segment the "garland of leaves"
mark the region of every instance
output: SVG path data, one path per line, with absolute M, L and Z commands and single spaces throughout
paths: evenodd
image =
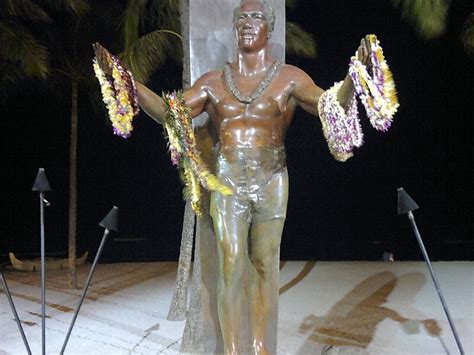
M 172 164 L 176 166 L 179 170 L 181 179 L 184 184 L 183 194 L 186 199 L 190 199 L 193 209 L 197 215 L 202 215 L 203 209 L 201 202 L 201 185 L 206 189 L 210 191 L 216 191 L 224 195 L 232 195 L 232 190 L 220 182 L 216 176 L 211 173 L 203 161 L 198 150 L 190 116 L 190 108 L 186 105 L 181 91 L 169 93 L 163 93 L 162 98 L 164 102 L 165 113 L 164 120 L 165 134 L 168 140 Z

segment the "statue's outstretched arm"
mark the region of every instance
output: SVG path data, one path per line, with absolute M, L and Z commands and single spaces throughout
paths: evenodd
M 373 127 L 381 131 L 385 131 L 390 127 L 393 117 L 398 107 L 398 101 L 392 75 L 384 58 L 382 49 L 375 35 L 368 35 L 362 39 L 355 56 L 351 57 L 348 74 L 344 80 L 336 83 L 326 91 L 319 89 L 305 73 L 296 69 L 294 77 L 292 95 L 301 107 L 311 113 L 318 114 L 321 121 L 323 133 L 327 141 L 330 152 L 338 161 L 345 161 L 354 154 L 352 152 L 355 147 L 360 147 L 363 143 L 363 135 L 358 116 L 357 97 L 363 102 L 368 117 Z
M 348 73 L 345 78 L 343 83 L 341 87 L 338 91 L 337 96 L 339 102 L 346 110 L 349 109 L 355 90 L 354 85 L 349 73 Z M 364 65 L 368 68 L 372 67 L 371 66 L 370 54 L 370 46 L 369 35 L 362 38 L 359 46 L 356 52 L 356 58 Z
M 293 85 L 292 96 L 296 101 L 299 106 L 307 112 L 314 115 L 318 116 L 318 103 L 319 99 L 324 92 L 324 90 L 317 86 L 311 78 L 303 71 L 295 67 L 290 67 Z
M 209 97 L 209 82 L 219 75 L 218 72 L 209 72 L 200 77 L 191 88 L 183 92 L 183 97 L 187 106 L 190 108 L 190 116 L 193 118 L 205 112 Z M 137 83 L 137 87 L 138 101 L 141 108 L 152 118 L 159 123 L 163 123 L 163 116 L 165 112 L 162 98 L 143 84 Z
M 153 91 L 144 85 L 138 82 L 136 83 L 137 89 L 138 103 L 142 110 L 148 114 L 152 118 L 157 122 L 161 124 L 163 123 L 164 112 L 163 101 L 161 97 Z
M 321 88 L 318 87 L 308 75 L 295 67 L 294 79 L 295 85 L 292 94 L 300 106 L 306 111 L 313 114 L 318 115 L 318 100 L 324 92 Z M 351 78 L 348 73 L 337 93 L 337 98 L 341 106 L 347 111 L 350 107 L 354 92 L 354 86 Z M 362 39 L 356 54 L 359 61 L 369 67 L 370 65 L 368 35 Z
M 158 123 L 162 124 L 165 112 L 164 103 L 161 97 L 142 83 L 136 82 L 137 95 L 138 99 L 138 103 L 141 108 L 145 112 Z M 207 92 L 205 89 L 208 76 L 205 75 L 199 79 L 193 87 L 183 93 L 186 103 L 191 109 L 191 116 L 194 117 L 203 112 L 207 98 Z M 98 43 L 94 43 L 93 46 L 97 63 L 104 73 L 109 76 L 112 76 L 110 65 L 108 64 L 112 55 L 109 51 Z

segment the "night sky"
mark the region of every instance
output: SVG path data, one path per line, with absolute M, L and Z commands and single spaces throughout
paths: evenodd
M 472 10 L 467 1 L 452 1 L 446 34 L 432 41 L 419 40 L 414 30 L 387 1 L 300 0 L 298 9 L 287 11 L 287 17 L 314 35 L 318 45 L 317 59 L 287 58 L 287 62 L 303 69 L 324 89 L 345 76 L 349 59 L 366 33 L 375 33 L 379 38 L 395 78 L 401 106 L 391 129 L 386 133 L 377 132 L 369 124 L 360 105 L 365 143 L 347 163 L 339 163 L 330 156 L 318 120 L 298 109 L 286 140 L 290 181 L 290 195 L 287 218 L 281 249 L 282 260 L 380 260 L 384 251 L 392 251 L 398 260 L 421 260 L 421 255 L 406 218 L 396 215 L 396 189 L 402 185 L 422 208 L 414 214 L 432 260 L 473 260 L 472 164 L 473 72 L 474 59 L 466 54 L 459 39 L 464 21 Z M 98 85 L 80 88 L 78 166 L 78 254 L 87 251 L 94 255 L 103 232 L 97 224 L 114 204 L 121 209 L 121 230 L 107 245 L 101 261 L 176 260 L 178 256 L 184 205 L 177 172 L 170 164 L 161 127 L 143 113 L 136 118 L 133 136 L 126 140 L 113 135 L 110 126 L 106 124 L 105 110 L 89 96 L 98 90 Z M 0 108 L 3 136 L 1 141 L 2 157 L 3 196 L 1 200 L 0 261 L 5 261 L 10 250 L 23 257 L 39 255 L 39 214 L 38 197 L 30 191 L 38 169 L 44 167 L 53 190 L 46 198 L 53 204 L 46 209 L 46 250 L 49 255 L 65 256 L 67 249 L 68 160 L 69 154 L 69 87 L 59 82 L 52 93 L 35 80 L 19 84 Z M 155 76 L 150 86 L 158 92 L 180 88 L 182 67 L 170 59 Z M 119 33 L 106 37 L 98 30 L 92 41 L 99 40 L 111 49 L 119 39 Z

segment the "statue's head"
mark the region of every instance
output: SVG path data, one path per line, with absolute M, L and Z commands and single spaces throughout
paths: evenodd
M 247 47 L 253 43 L 257 44 L 262 41 L 267 42 L 271 35 L 274 29 L 275 19 L 273 8 L 264 2 L 257 0 L 243 0 L 240 5 L 234 11 L 234 15 L 233 24 L 238 37 L 239 46 Z

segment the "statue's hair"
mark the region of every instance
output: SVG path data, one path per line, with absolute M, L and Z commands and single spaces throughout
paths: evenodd
M 245 2 L 257 3 L 261 4 L 263 8 L 263 12 L 266 19 L 268 25 L 268 29 L 269 37 L 270 37 L 274 30 L 275 22 L 275 16 L 273 7 L 265 2 L 266 1 L 254 0 L 242 0 L 240 5 L 234 9 L 233 20 L 234 26 L 236 27 L 237 20 L 239 16 L 241 11 L 240 9 L 242 4 L 247 3 Z

